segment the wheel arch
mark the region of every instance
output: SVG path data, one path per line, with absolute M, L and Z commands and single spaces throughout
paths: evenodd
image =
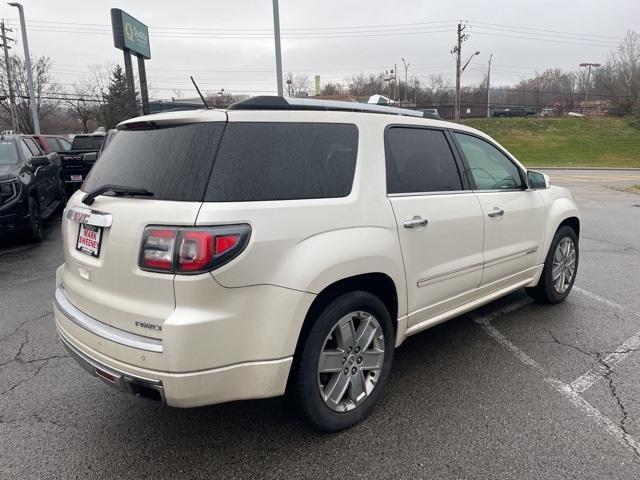
M 385 273 L 381 272 L 370 272 L 346 277 L 336 281 L 326 286 L 316 297 L 309 308 L 303 322 L 297 342 L 295 354 L 297 357 L 301 346 L 314 324 L 314 318 L 328 305 L 335 299 L 346 293 L 354 291 L 366 291 L 378 297 L 385 305 L 391 317 L 394 330 L 394 336 L 397 335 L 397 323 L 399 303 L 398 302 L 398 289 L 393 279 Z

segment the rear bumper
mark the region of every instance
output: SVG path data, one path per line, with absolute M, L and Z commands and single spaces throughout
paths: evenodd
M 220 314 L 207 310 L 214 320 L 198 322 L 195 300 L 184 310 L 177 308 L 163 326 L 163 339 L 156 339 L 142 336 L 107 325 L 81 311 L 66 298 L 64 288 L 60 283 L 53 298 L 55 322 L 61 341 L 83 368 L 111 387 L 123 392 L 163 402 L 170 406 L 186 408 L 238 400 L 274 397 L 284 394 L 296 344 L 287 345 L 280 334 L 277 320 L 291 316 L 286 322 L 289 331 L 297 329 L 290 319 L 300 316 L 285 300 L 294 293 L 282 289 L 281 295 L 274 295 L 274 287 L 250 287 L 243 296 L 244 304 L 232 298 L 235 309 L 233 318 L 220 320 Z M 258 291 L 265 288 L 270 300 L 266 305 Z M 299 307 L 303 307 L 314 296 L 300 293 L 305 300 Z M 239 294 L 243 288 L 228 291 L 229 296 Z M 222 299 L 218 297 L 217 308 L 222 308 Z M 278 339 L 276 345 L 266 340 Z
M 239 400 L 265 398 L 283 395 L 292 361 L 292 357 L 271 361 L 249 362 L 205 371 L 174 373 L 148 370 L 125 364 L 115 359 L 107 357 L 85 345 L 69 335 L 56 321 L 60 340 L 76 361 L 93 376 L 97 377 L 110 387 L 122 392 L 162 402 L 172 407 L 187 408 Z

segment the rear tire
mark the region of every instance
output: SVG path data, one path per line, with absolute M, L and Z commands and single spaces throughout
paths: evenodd
M 302 342 L 294 362 L 290 386 L 291 398 L 307 422 L 322 431 L 333 432 L 348 428 L 363 420 L 370 414 L 387 381 L 391 367 L 395 344 L 393 324 L 389 313 L 383 302 L 373 294 L 363 291 L 354 291 L 338 297 L 312 318 L 313 326 Z
M 41 211 L 38 203 L 33 197 L 29 197 L 28 207 L 29 209 L 29 222 L 28 236 L 30 241 L 34 243 L 42 242 L 43 239 Z
M 538 285 L 526 289 L 527 294 L 538 303 L 555 304 L 562 302 L 569 294 L 574 284 L 578 269 L 579 253 L 578 239 L 574 230 L 566 225 L 559 228 L 552 241 Z

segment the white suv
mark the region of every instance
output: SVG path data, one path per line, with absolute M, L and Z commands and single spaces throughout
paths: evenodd
M 461 125 L 422 118 L 421 113 L 379 106 L 259 96 L 224 110 L 168 112 L 122 122 L 81 189 L 70 199 L 63 223 L 65 263 L 58 269 L 54 299 L 56 325 L 62 342 L 85 369 L 117 389 L 178 407 L 191 407 L 241 399 L 272 397 L 288 392 L 306 418 L 319 428 L 330 431 L 350 427 L 371 411 L 388 378 L 395 349 L 409 336 L 523 287 L 538 301 L 558 303 L 568 295 L 576 275 L 578 260 L 579 210 L 567 189 L 549 185 L 546 176 L 525 169 L 512 155 L 483 133 Z

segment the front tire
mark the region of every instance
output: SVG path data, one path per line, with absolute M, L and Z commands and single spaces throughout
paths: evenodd
M 28 232 L 29 240 L 34 243 L 42 242 L 43 239 L 41 211 L 38 203 L 33 197 L 29 197 L 28 207 L 29 209 L 29 228 Z
M 562 302 L 569 294 L 573 286 L 577 274 L 579 255 L 578 239 L 574 230 L 566 225 L 559 228 L 552 241 L 538 285 L 534 287 L 526 289 L 528 295 L 538 303 L 555 304 Z
M 319 430 L 332 432 L 351 427 L 365 418 L 370 414 L 389 376 L 395 347 L 393 324 L 387 308 L 379 298 L 368 292 L 356 291 L 339 296 L 311 319 L 314 325 L 303 340 L 294 364 L 290 386 L 293 400 L 305 419 Z

